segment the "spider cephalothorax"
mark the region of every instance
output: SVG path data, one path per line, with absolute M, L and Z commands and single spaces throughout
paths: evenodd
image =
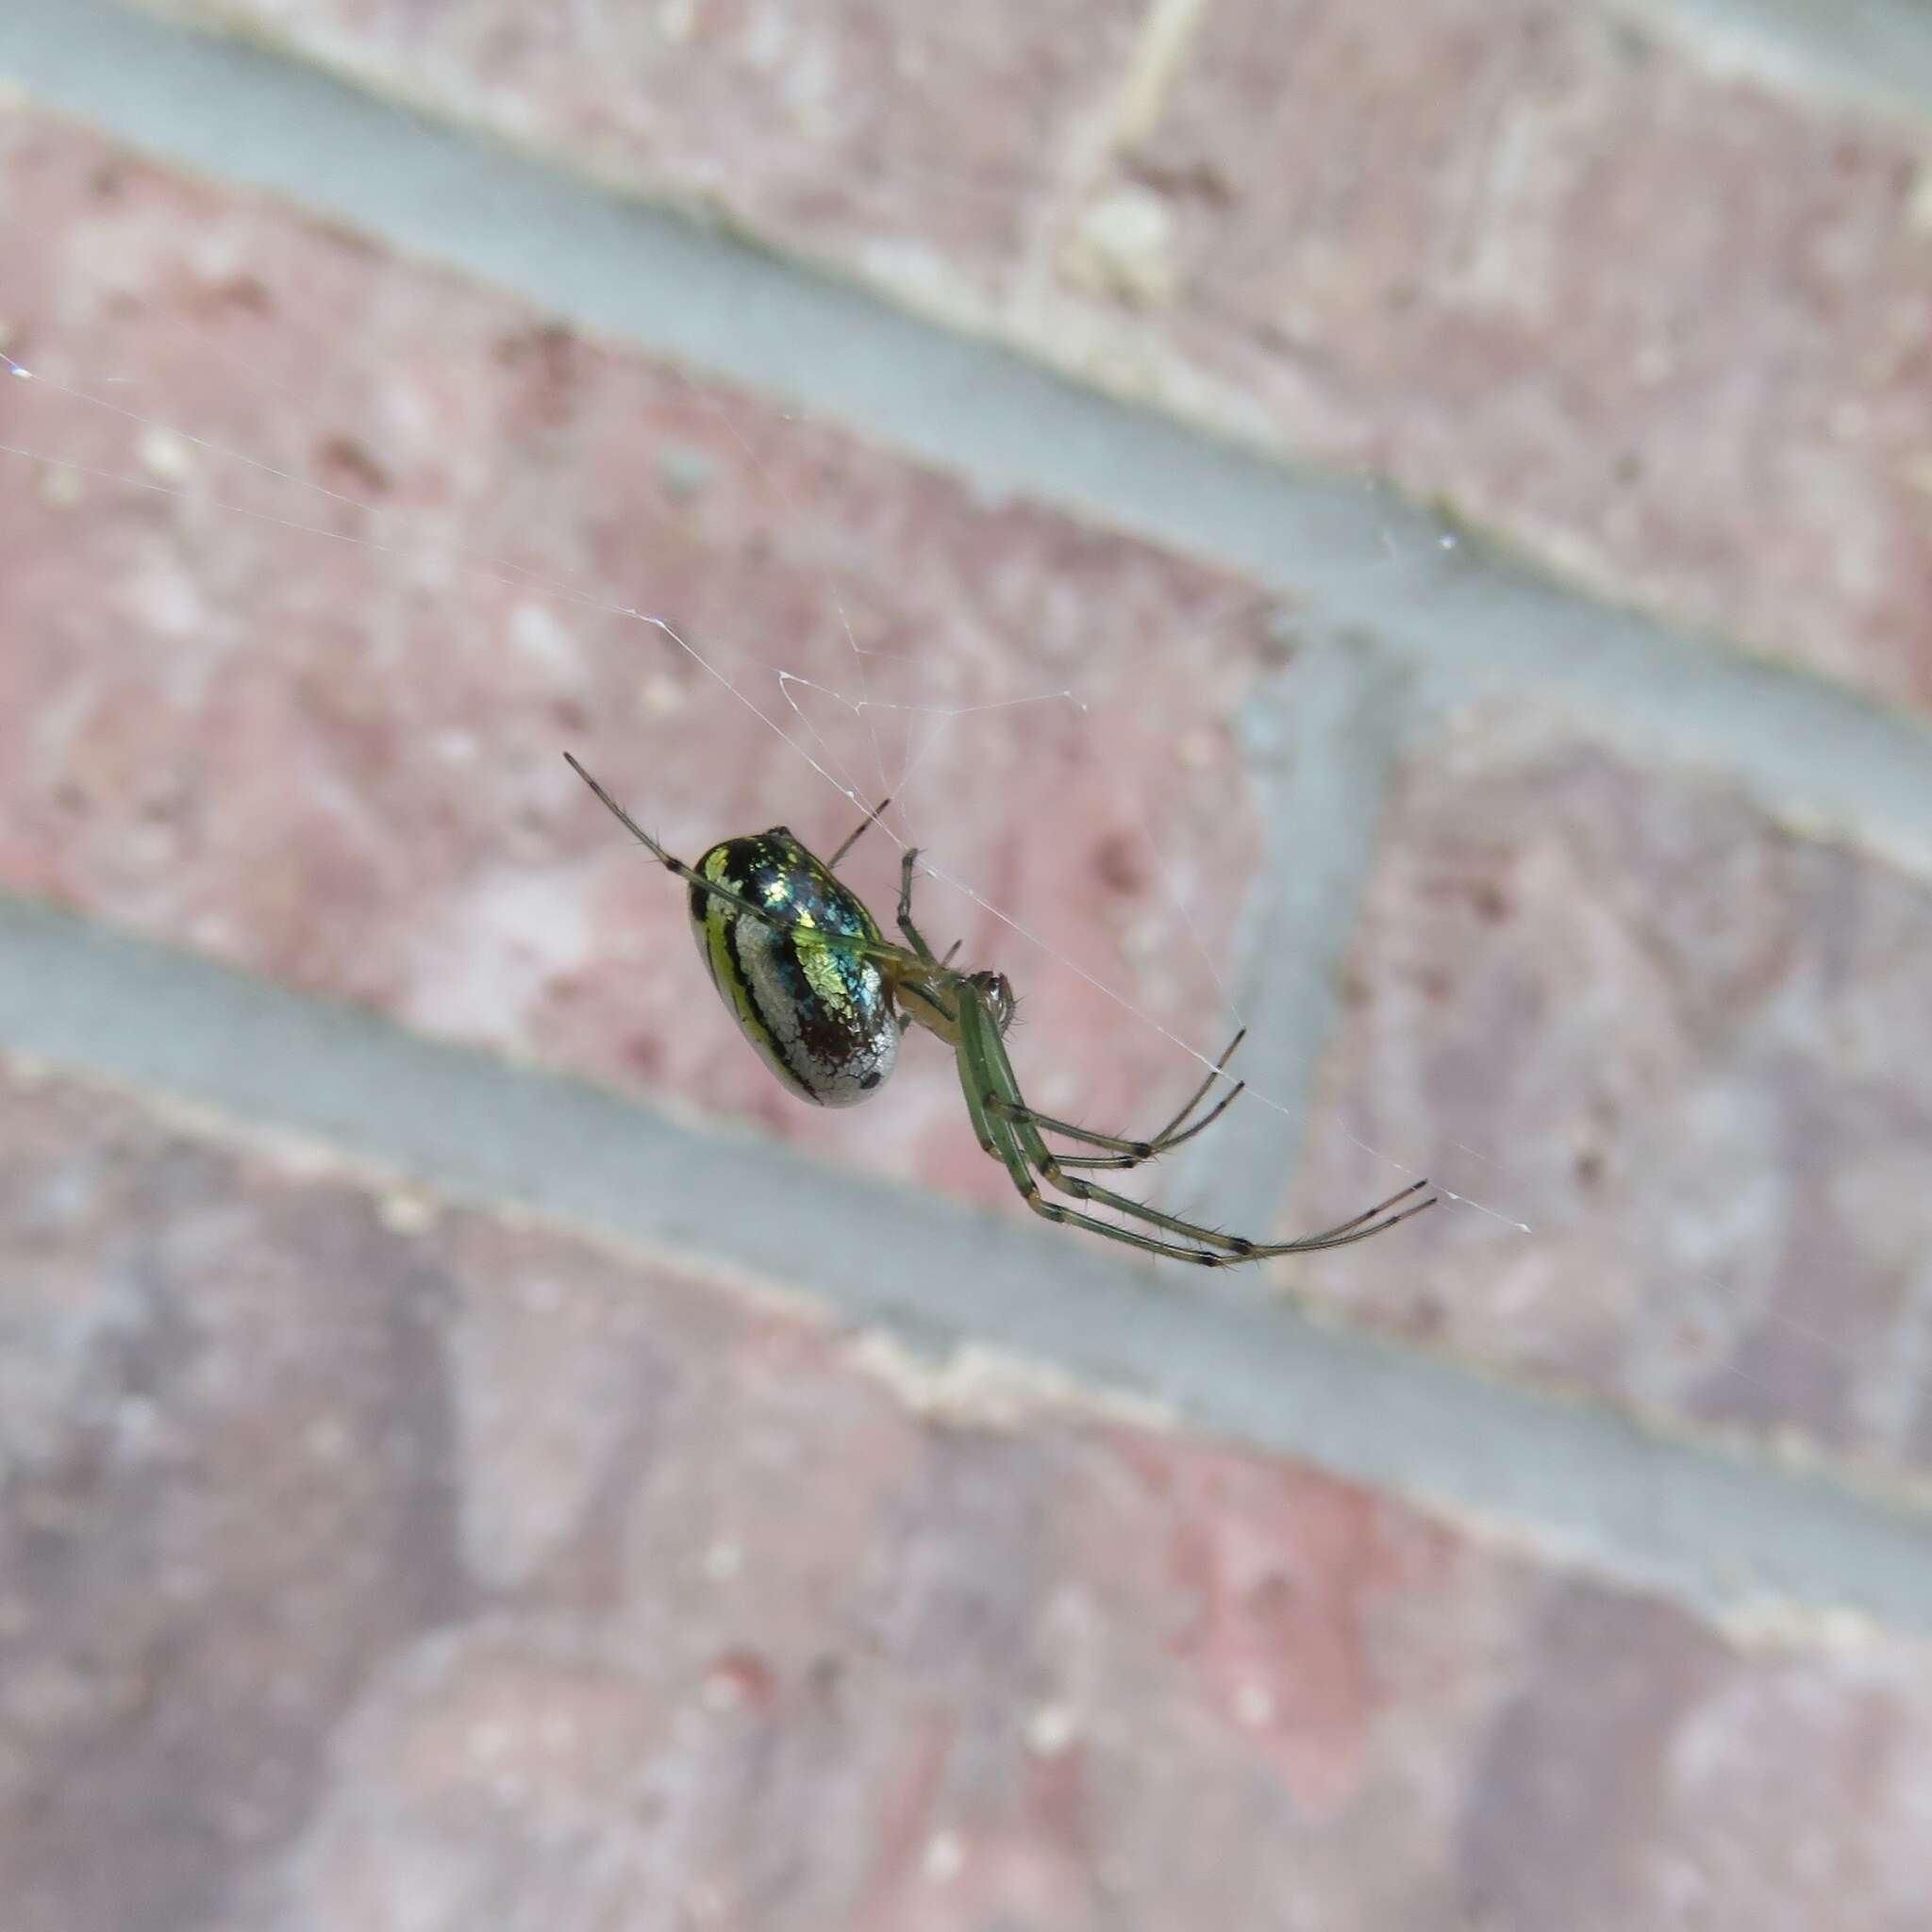
M 1286 1241 L 1258 1242 L 1186 1221 L 1078 1176 L 1073 1170 L 1132 1169 L 1191 1139 L 1218 1119 L 1243 1087 L 1237 1081 L 1204 1114 L 1199 1111 L 1244 1036 L 1240 1031 L 1175 1117 L 1147 1141 L 1103 1134 L 1041 1113 L 1024 1104 L 1004 1042 L 1017 1002 L 1009 981 L 996 971 L 959 972 L 932 952 L 910 917 L 917 851 L 903 853 L 896 923 L 905 945 L 887 941 L 868 908 L 834 875 L 837 864 L 883 807 L 876 808 L 825 862 L 819 860 L 785 826 L 713 845 L 692 868 L 677 859 L 645 833 L 574 757 L 564 754 L 575 771 L 626 828 L 690 888 L 690 913 L 703 958 L 742 1031 L 781 1082 L 801 1097 L 828 1107 L 852 1105 L 878 1090 L 891 1071 L 904 1029 L 914 1021 L 954 1049 L 969 1116 L 982 1149 L 1001 1161 L 1030 1208 L 1051 1221 L 1077 1225 L 1152 1253 L 1215 1266 L 1350 1244 L 1385 1231 L 1435 1203 L 1411 1199 L 1428 1185 L 1420 1179 L 1342 1224 Z M 1106 1208 L 1162 1233 L 1146 1233 L 1044 1197 L 1041 1181 L 1068 1198 Z M 1057 1153 L 1043 1137 L 1049 1133 L 1099 1152 Z

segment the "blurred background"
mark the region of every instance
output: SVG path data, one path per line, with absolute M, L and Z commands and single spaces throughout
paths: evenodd
M 1341 1932 L 1907 1931 L 1932 1910 L 1932 17 L 1907 0 L 1819 13 L 1774 0 L 1076 0 L 942 8 L 840 0 L 10 0 L 0 45 L 0 1932 L 1241 1927 Z M 570 750 L 680 855 L 781 822 L 824 852 L 891 795 L 843 872 L 883 915 L 915 846 L 921 926 L 1020 990 L 1012 1058 L 1034 1106 L 1113 1132 L 1154 1130 L 1244 1024 L 1240 1103 L 1132 1188 L 1165 1208 L 1263 1240 L 1335 1224 L 1426 1174 L 1440 1205 L 1358 1248 L 1208 1274 L 1038 1221 L 974 1141 L 950 1057 L 921 1036 L 869 1107 L 813 1110 L 776 1086 L 705 984 L 684 902 L 563 764 Z

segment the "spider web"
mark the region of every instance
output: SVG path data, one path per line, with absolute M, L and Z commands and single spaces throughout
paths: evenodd
M 57 325 L 21 354 L 0 353 L 11 404 L 33 392 L 61 403 L 37 436 L 32 408 L 8 408 L 0 453 L 52 498 L 92 491 L 157 501 L 186 519 L 265 522 L 302 544 L 348 546 L 376 584 L 404 599 L 428 586 L 458 622 L 467 585 L 488 585 L 538 606 L 636 695 L 627 715 L 552 724 L 545 808 L 574 786 L 556 753 L 575 749 L 651 829 L 682 854 L 758 824 L 722 822 L 701 761 L 667 755 L 661 741 L 691 707 L 733 707 L 773 756 L 752 788 L 823 851 L 881 798 L 893 804 L 862 843 L 865 896 L 889 912 L 898 853 L 921 850 L 920 923 L 940 948 L 962 935 L 964 963 L 997 959 L 1046 1019 L 1014 1039 L 1021 1079 L 1033 1104 L 1118 1132 L 1142 1132 L 1167 1115 L 1246 1016 L 1231 963 L 1244 943 L 1233 879 L 1259 845 L 1235 748 L 1198 720 L 1167 742 L 1175 801 L 1167 809 L 1108 775 L 1109 728 L 1133 704 L 1088 652 L 1037 650 L 947 665 L 863 604 L 867 569 L 901 525 L 853 485 L 834 519 L 813 507 L 813 482 L 841 461 L 840 434 L 660 365 L 647 378 L 661 405 L 669 384 L 711 443 L 720 428 L 800 556 L 816 588 L 796 639 L 747 637 L 711 599 L 658 586 L 651 526 L 638 528 L 634 555 L 610 568 L 530 566 L 514 525 L 480 511 L 491 478 L 452 513 L 389 504 L 359 474 L 366 450 L 377 470 L 399 471 L 391 450 L 418 435 L 382 417 L 425 374 L 374 367 L 340 340 L 317 386 L 360 391 L 360 428 L 330 481 L 172 407 L 177 357 L 221 367 L 239 391 L 303 398 L 289 371 L 254 365 L 213 323 L 186 343 L 140 338 L 128 363 L 90 367 Z M 1012 904 L 1058 906 L 1016 857 L 1063 840 L 1080 815 L 1062 796 L 1072 771 L 1128 833 L 1112 858 L 1158 921 L 1110 949 L 1092 922 L 1077 933 Z M 1457 1215 L 1479 1219 L 1510 1241 L 1537 1242 L 1536 1218 L 1516 1205 L 1533 1187 L 1504 1152 L 1448 1138 L 1430 1154 L 1353 1135 L 1314 1108 L 1320 1132 L 1344 1134 L 1387 1173 L 1386 1193 L 1433 1168 L 1443 1205 L 1403 1233 L 1416 1273 Z M 958 1155 L 924 1164 L 930 1178 L 1019 1212 L 1004 1176 L 974 1148 L 943 1056 L 933 1055 L 915 1124 L 811 1120 L 812 1140 L 880 1166 L 944 1133 Z M 1266 598 L 1211 569 L 1157 558 L 1146 608 L 1168 608 L 1179 571 L 1193 652 L 1227 651 L 1232 693 L 1266 656 L 1274 613 Z M 1187 1215 L 1190 1192 L 1211 1191 L 1218 1137 L 1241 1134 L 1244 1108 L 1296 1128 L 1305 1108 L 1251 1070 L 1242 1104 L 1163 1173 L 1141 1172 L 1136 1193 Z M 683 944 L 637 989 L 639 1002 L 670 999 L 711 1038 L 699 1065 L 731 1055 L 746 1079 L 763 1079 L 707 996 Z M 966 515 L 987 536 L 1089 550 L 1108 569 L 1150 554 L 1138 542 L 1048 521 L 1022 507 L 976 505 Z M 1750 1313 L 1848 1368 L 1862 1365 L 1862 1351 L 1772 1306 Z M 1735 1283 L 1674 1258 L 1686 1286 L 1715 1307 L 1739 1298 Z M 1026 833 L 991 875 L 984 827 L 994 814 Z M 681 897 L 634 861 L 631 906 L 658 893 L 681 923 Z M 1302 958 L 1271 1000 L 1312 996 L 1322 961 Z M 1043 635 L 1083 640 L 1078 611 L 1033 612 Z M 529 336 L 536 356 L 579 353 L 539 325 Z M 1391 568 L 1411 564 L 1413 538 L 1390 523 Z M 54 243 L 11 204 L 3 218 L 19 239 Z M 1777 1393 L 1732 1360 L 1714 1373 Z M 998 799 L 975 797 L 975 767 L 999 782 Z M 615 839 L 586 800 L 593 838 Z M 1224 845 L 1231 874 L 1200 862 Z M 678 522 L 675 485 L 659 531 Z M 1329 1203 L 1338 1221 L 1368 1202 Z M 777 1124 L 783 1111 L 761 1101 L 751 1108 Z M 1052 581 L 1038 564 L 1022 587 Z M 1457 1184 L 1441 1184 L 1446 1147 Z

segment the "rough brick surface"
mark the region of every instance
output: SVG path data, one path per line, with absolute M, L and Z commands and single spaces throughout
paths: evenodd
M 1285 442 L 1367 464 L 1484 524 L 1595 590 L 1803 659 L 1819 671 L 1924 706 L 1932 701 L 1932 240 L 1920 181 L 1924 137 L 1701 67 L 1691 54 L 1645 36 L 1620 8 L 1529 0 L 1320 0 L 1285 16 L 1274 0 L 1217 0 L 1154 130 L 1119 153 L 1111 187 L 1162 210 L 1180 295 L 1158 325 L 1187 367 L 1208 374 L 1239 413 L 1257 407 Z
M 892 824 L 930 858 L 1157 1022 L 1212 1050 L 1213 976 L 1257 849 L 1226 724 L 1268 654 L 1261 606 L 1242 585 L 1022 505 L 978 503 L 955 485 L 809 424 L 599 350 L 501 299 L 388 259 L 270 209 L 179 183 L 58 125 L 19 112 L 0 120 L 0 167 L 31 225 L 8 235 L 8 349 L 36 378 L 6 383 L 7 441 L 78 468 L 1 458 L 0 570 L 7 586 L 0 686 L 0 882 L 313 988 L 375 1005 L 412 1024 L 808 1136 L 817 1148 L 991 1195 L 1011 1191 L 973 1143 L 946 1055 L 915 1041 L 891 1094 L 858 1112 L 828 1117 L 781 1093 L 716 1005 L 687 933 L 682 898 L 562 764 L 570 746 L 678 852 L 783 821 L 827 851 L 859 817 L 824 773 L 870 798 L 897 790 Z M 1118 1123 L 1175 1103 L 1199 1069 L 1090 984 L 947 887 L 927 881 L 920 902 L 926 933 L 1013 973 L 1029 1003 L 1025 1070 L 1039 1105 Z M 874 833 L 848 869 L 889 913 L 897 881 L 891 843 Z M 633 613 L 662 615 L 697 655 Z
M 1924 1649 L 1882 1638 L 1743 1650 L 1661 1604 L 1506 1557 L 1353 1486 L 1014 1394 L 908 1408 L 917 1372 L 740 1296 L 545 1232 L 363 1190 L 311 1153 L 236 1152 L 100 1093 L 15 1079 L 0 1108 L 0 1380 L 8 1482 L 0 1499 L 0 1844 L 8 1932 L 339 1932 L 699 1928 L 1284 1927 L 1334 1932 L 1626 1932 L 1634 1925 L 1701 1932 L 1907 1932 L 1924 1923 L 1932 1678 Z
M 926 299 L 993 308 L 1010 298 L 1046 224 L 1073 130 L 1103 114 L 1132 47 L 1141 9 L 1134 0 L 1060 0 L 1052 8 L 898 7 L 876 0 L 817 0 L 804 7 L 756 0 L 677 0 L 652 8 L 533 8 L 520 0 L 466 0 L 425 8 L 402 0 L 163 0 L 149 10 L 267 37 L 381 93 L 485 125 L 526 147 L 569 155 L 588 172 L 687 206 L 714 209 L 801 250 L 864 265 Z
M 164 9 L 264 31 L 370 85 L 483 124 L 653 195 L 719 207 L 780 246 L 836 263 L 910 303 L 1265 445 L 1370 468 L 1476 520 L 1582 582 L 1923 707 L 1932 698 L 1932 391 L 1925 353 L 1932 261 L 1920 133 L 1738 76 L 1736 62 L 1656 38 L 1618 6 L 1545 0 L 1206 0 L 1199 7 L 903 8 L 853 0 L 805 9 L 753 1 L 586 12 L 484 2 L 425 9 L 408 0 L 171 0 Z
M 1932 888 L 1862 851 L 1794 833 L 1706 775 L 1628 763 L 1562 717 L 1523 710 L 1469 718 L 1419 753 L 1400 784 L 1348 974 L 1348 1019 L 1310 1135 L 1303 1207 L 1368 1195 L 1391 1172 L 1359 1143 L 1381 1149 L 1535 1231 L 1527 1239 L 1495 1215 L 1455 1207 L 1417 1224 L 1429 1264 L 1374 1243 L 1304 1271 L 1306 1286 L 1356 1312 L 1491 1360 L 1574 1380 L 1657 1412 L 1801 1435 L 1892 1470 L 1932 1465 L 1932 1048 L 1924 987 L 1932 945 Z

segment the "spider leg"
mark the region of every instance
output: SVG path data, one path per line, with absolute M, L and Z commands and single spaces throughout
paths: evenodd
M 1244 1089 L 1245 1082 L 1236 1083 L 1204 1117 L 1181 1133 L 1148 1144 L 1148 1153 L 1134 1152 L 1115 1155 L 1082 1155 L 1059 1153 L 1056 1157 L 1060 1167 L 1089 1170 L 1129 1170 L 1155 1159 L 1194 1137 L 1217 1121 Z M 1035 1124 L 1057 1133 L 1062 1130 L 1036 1118 Z
M 935 961 L 929 946 L 911 920 L 910 911 L 912 882 L 919 849 L 909 848 L 903 853 L 901 864 L 901 888 L 896 919 L 897 925 L 921 958 L 942 969 L 949 967 L 962 941 L 957 939 L 943 955 Z
M 960 1001 L 958 1058 L 968 1106 L 984 1146 L 988 1136 L 1029 1208 L 1048 1220 L 1080 1226 L 1148 1252 L 1214 1267 L 1354 1243 L 1388 1229 L 1435 1203 L 1435 1196 L 1394 1214 L 1386 1211 L 1428 1184 L 1418 1181 L 1349 1223 L 1284 1242 L 1264 1243 L 1226 1234 L 1167 1213 L 1064 1173 L 1029 1116 L 996 1026 L 976 995 Z M 1164 1232 L 1164 1236 L 1143 1233 L 1043 1198 L 1040 1179 L 1077 1201 L 1101 1205 Z
M 1070 1176 L 1043 1140 L 1035 1147 L 1026 1145 L 1027 1128 L 1016 1123 L 1016 1132 L 1035 1169 L 1050 1185 L 1074 1198 L 1102 1205 L 1133 1219 L 1168 1230 L 1174 1236 L 1200 1242 L 1205 1249 L 1224 1250 L 1224 1254 L 1193 1253 L 1191 1259 L 1220 1263 L 1320 1250 L 1350 1244 L 1389 1228 L 1436 1202 L 1433 1197 L 1393 1215 L 1386 1211 L 1428 1185 L 1426 1180 L 1415 1182 L 1350 1221 L 1328 1229 L 1279 1242 L 1257 1242 L 1174 1216 L 1096 1184 Z
M 1122 1143 L 1124 1152 L 1100 1155 L 1056 1154 L 1060 1166 L 1089 1170 L 1128 1170 L 1153 1160 L 1195 1137 L 1218 1120 L 1246 1086 L 1239 1081 L 1202 1117 L 1179 1132 L 1167 1131 L 1148 1141 Z M 1116 1145 L 1113 1137 L 1103 1137 L 1026 1108 L 1008 1110 L 1003 1107 L 997 1109 L 1008 1119 L 1091 1145 Z
M 1387 1211 L 1429 1186 L 1426 1177 L 1410 1183 L 1349 1221 L 1311 1235 L 1302 1237 L 1288 1245 L 1289 1251 L 1307 1251 L 1349 1244 L 1407 1219 L 1437 1203 L 1439 1197 L 1432 1196 L 1391 1216 Z M 1362 1225 L 1385 1215 L 1387 1219 L 1373 1226 Z
M 732 890 L 709 880 L 667 851 L 631 817 L 623 806 L 584 768 L 572 753 L 563 753 L 566 761 L 601 802 L 638 841 L 644 845 L 665 868 L 692 885 L 774 927 L 779 925 L 761 906 Z
M 939 963 L 926 941 L 911 920 L 911 902 L 914 873 L 919 853 L 917 847 L 908 847 L 903 854 L 901 861 L 901 883 L 896 917 L 897 927 L 922 960 L 929 964 Z M 946 958 L 953 957 L 950 950 Z
M 774 917 L 768 908 L 719 882 L 710 880 L 663 848 L 568 751 L 563 753 L 566 761 L 612 814 L 664 867 L 690 884 L 774 930 L 783 931 L 798 945 L 819 945 L 826 949 L 861 955 L 880 964 L 905 968 L 931 962 L 882 940 L 796 925 Z
M 981 1042 L 997 1035 L 989 1016 L 962 1021 L 958 1051 L 963 1091 L 982 1149 L 1001 1159 L 1020 1194 L 1033 1211 L 1055 1224 L 1077 1226 L 1156 1255 L 1216 1265 L 1244 1257 L 1220 1255 L 1147 1236 L 1044 1197 L 1013 1123 L 997 1117 L 976 1096 L 985 1077 L 975 1065 Z M 975 1012 L 977 1002 L 967 1001 L 962 1011 Z
M 995 1108 L 1008 1119 L 1024 1118 L 1032 1125 L 1084 1144 L 1119 1150 L 1107 1156 L 1061 1155 L 1057 1157 L 1060 1166 L 1086 1169 L 1129 1169 L 1158 1158 L 1196 1136 L 1216 1121 L 1244 1089 L 1245 1082 L 1237 1082 L 1207 1114 L 1183 1129 L 1183 1125 L 1200 1106 L 1246 1036 L 1244 1026 L 1236 1035 L 1190 1098 L 1163 1128 L 1145 1141 L 1107 1135 L 1025 1108 Z
M 879 820 L 891 802 L 890 794 L 873 807 L 859 824 L 841 844 L 826 862 L 827 870 L 835 872 L 839 864 L 868 828 Z

